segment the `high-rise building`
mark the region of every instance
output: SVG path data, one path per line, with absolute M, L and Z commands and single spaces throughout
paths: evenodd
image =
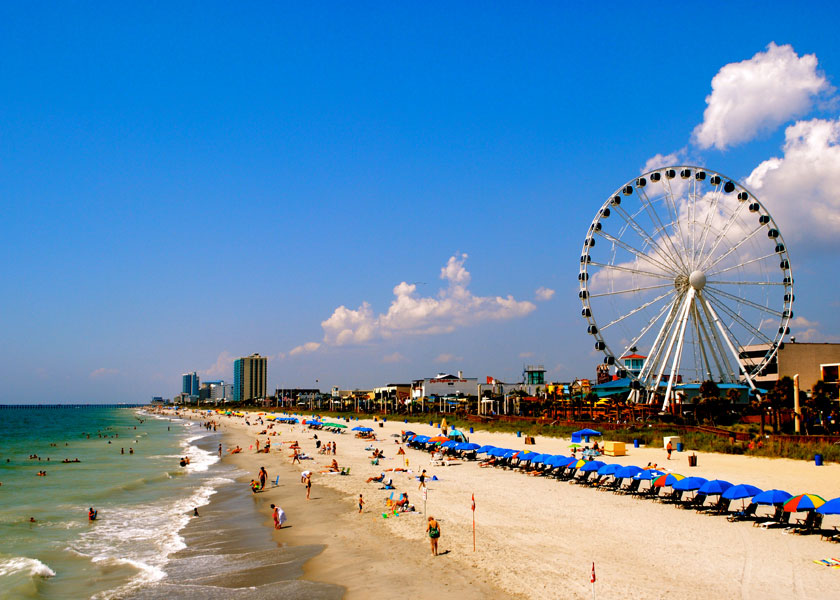
M 191 396 L 199 396 L 199 378 L 196 372 L 182 374 L 182 393 Z
M 233 400 L 237 402 L 250 401 L 265 398 L 267 391 L 267 357 L 263 357 L 258 354 L 252 354 L 251 356 L 238 358 L 234 362 L 234 373 Z

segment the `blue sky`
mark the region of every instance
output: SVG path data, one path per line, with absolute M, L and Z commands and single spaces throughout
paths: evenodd
M 552 380 L 593 376 L 596 363 L 577 297 L 578 257 L 587 226 L 603 200 L 659 153 L 702 164 L 743 180 L 773 156 L 787 162 L 779 172 L 793 182 L 806 160 L 783 147 L 787 128 L 802 121 L 804 146 L 835 150 L 835 135 L 824 140 L 807 123 L 837 126 L 840 53 L 836 43 L 837 8 L 828 2 L 799 5 L 705 4 L 701 10 L 664 6 L 631 9 L 618 2 L 596 7 L 533 3 L 387 3 L 259 4 L 187 3 L 7 5 L 0 6 L 0 331 L 0 402 L 137 401 L 178 392 L 181 372 L 196 370 L 205 378 L 231 378 L 230 358 L 255 352 L 270 356 L 269 386 L 365 387 L 460 369 L 471 376 L 517 380 L 525 363 L 544 363 Z M 821 227 L 839 217 L 840 206 L 827 191 L 840 183 L 840 163 L 830 161 L 812 176 L 823 182 L 793 194 L 780 181 L 761 187 L 785 233 L 794 263 L 800 335 L 817 342 L 840 339 L 837 321 L 837 240 Z M 713 78 L 726 66 L 766 53 L 771 42 L 783 48 L 780 81 L 790 76 L 803 91 L 757 124 L 738 114 L 719 118 L 738 138 L 691 136 L 704 118 Z M 416 323 L 382 322 L 400 282 L 415 286 L 407 297 L 439 302 L 463 289 L 469 296 L 450 310 L 439 305 Z M 352 328 L 341 341 L 321 324 L 360 317 L 365 302 L 376 329 Z M 740 103 L 742 95 L 729 89 L 720 99 Z M 817 67 L 800 61 L 814 54 Z

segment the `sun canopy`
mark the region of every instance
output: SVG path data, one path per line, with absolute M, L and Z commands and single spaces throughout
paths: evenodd
M 707 483 L 707 479 L 700 477 L 687 477 L 679 481 L 672 485 L 672 489 L 676 490 L 687 491 L 699 490 L 703 485 Z
M 726 499 L 739 499 L 750 498 L 762 492 L 762 490 L 755 486 L 747 484 L 738 484 L 731 487 L 723 492 L 722 497 Z
M 601 461 L 594 460 L 588 462 L 579 469 L 582 472 L 599 471 L 597 470 L 606 464 Z
M 778 505 L 783 503 L 792 497 L 793 495 L 785 491 L 776 489 L 770 489 L 772 490 L 767 490 L 756 495 L 753 499 L 753 503 L 761 505 Z
M 836 498 L 826 502 L 817 508 L 817 512 L 827 515 L 832 514 L 840 514 L 840 498 Z
M 588 428 L 577 431 L 572 434 L 572 443 L 580 443 L 582 437 L 597 436 L 601 436 L 600 432 Z
M 814 494 L 801 494 L 787 500 L 783 505 L 783 510 L 787 512 L 794 512 L 812 510 L 820 507 L 825 504 L 825 500 L 819 496 Z
M 720 495 L 727 490 L 732 487 L 732 483 L 722 480 L 709 480 L 700 487 L 699 492 L 708 495 Z
M 615 476 L 618 479 L 622 479 L 635 477 L 637 474 L 641 473 L 643 469 L 637 466 L 632 465 L 622 467 L 616 471 Z

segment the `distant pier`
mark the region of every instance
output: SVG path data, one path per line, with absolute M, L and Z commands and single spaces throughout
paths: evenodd
M 137 408 L 145 406 L 147 404 L 127 404 L 121 403 L 119 404 L 0 404 L 0 410 L 14 410 L 37 409 L 80 409 L 103 408 Z

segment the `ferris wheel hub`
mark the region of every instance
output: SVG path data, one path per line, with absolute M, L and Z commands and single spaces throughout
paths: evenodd
M 694 270 L 689 276 L 689 283 L 694 289 L 698 291 L 703 289 L 706 283 L 706 276 L 704 272 L 699 270 Z

